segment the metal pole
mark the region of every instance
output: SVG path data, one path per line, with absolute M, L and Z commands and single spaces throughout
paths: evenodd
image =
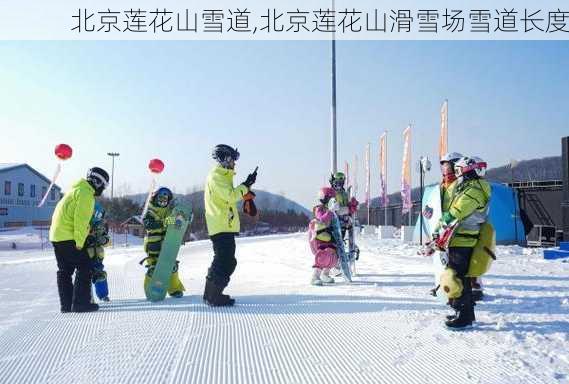
M 424 173 L 423 167 L 421 162 L 419 163 L 420 175 L 420 207 L 421 209 L 419 213 L 420 219 L 420 231 L 419 229 L 420 237 L 420 243 L 422 246 L 423 242 L 423 225 L 422 204 L 423 193 L 424 183 L 424 176 L 423 171 Z
M 387 131 L 385 131 L 385 147 L 384 149 L 385 153 L 384 158 L 385 156 L 385 174 L 383 175 L 384 179 L 384 186 L 385 190 L 384 192 L 386 199 L 388 196 L 388 190 L 387 186 L 388 186 L 387 176 L 388 172 L 387 173 L 388 165 L 387 167 L 388 161 L 388 154 L 387 135 Z M 387 226 L 387 204 L 384 204 L 384 225 Z
M 511 186 L 513 195 L 514 205 L 514 215 L 513 220 L 514 224 L 515 240 L 515 244 L 518 245 L 518 240 L 517 219 L 517 208 L 516 193 L 514 187 L 514 170 L 515 162 L 512 161 L 510 165 L 511 165 Z
M 107 154 L 112 157 L 112 161 L 111 180 L 111 201 L 114 197 L 114 169 L 115 157 L 120 156 L 120 154 L 115 152 L 108 152 Z
M 337 130 L 336 107 L 336 45 L 335 32 L 333 32 L 332 39 L 332 62 L 331 85 L 332 89 L 331 112 L 331 172 L 333 173 L 337 172 Z M 336 1 L 332 0 L 332 11 L 335 12 L 335 2 Z

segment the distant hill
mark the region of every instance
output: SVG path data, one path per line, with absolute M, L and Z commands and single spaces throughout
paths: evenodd
M 513 168 L 507 165 L 492 169 L 487 172 L 487 179 L 497 182 L 502 182 L 506 183 L 511 182 L 513 176 L 513 181 L 537 181 L 560 180 L 562 179 L 562 160 L 561 156 L 556 156 L 537 159 L 527 160 L 521 161 Z
M 299 204 L 283 196 L 260 190 L 255 190 L 256 197 L 255 202 L 257 206 L 260 210 L 282 212 L 292 211 L 299 214 L 310 215 L 310 211 Z M 176 194 L 176 198 L 181 198 L 190 201 L 196 209 L 203 209 L 204 206 L 203 191 L 199 191 L 186 195 Z M 136 194 L 127 196 L 125 197 L 143 206 L 146 198 L 146 194 Z
M 561 156 L 554 156 L 537 159 L 527 160 L 523 160 L 516 164 L 512 169 L 509 164 L 488 170 L 486 178 L 491 182 L 507 183 L 511 182 L 513 177 L 513 181 L 539 181 L 558 180 L 562 179 L 562 160 Z M 394 205 L 401 204 L 401 194 L 398 192 L 389 195 L 390 205 Z M 412 201 L 420 200 L 420 188 L 417 187 L 412 190 Z M 372 208 L 379 206 L 379 198 L 373 198 L 371 204 Z

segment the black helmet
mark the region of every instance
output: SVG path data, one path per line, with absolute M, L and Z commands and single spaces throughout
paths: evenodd
M 154 191 L 151 197 L 151 199 L 152 203 L 156 205 L 161 207 L 165 207 L 168 206 L 173 199 L 173 194 L 171 190 L 169 188 L 165 187 L 161 187 Z
M 86 178 L 87 182 L 95 189 L 95 196 L 100 196 L 105 189 L 108 185 L 109 181 L 109 176 L 107 172 L 103 169 L 98 167 L 93 167 L 88 170 Z
M 229 163 L 231 160 L 236 161 L 238 160 L 240 155 L 236 147 L 234 150 L 231 146 L 223 144 L 219 144 L 214 147 L 212 154 L 212 158 L 218 162 L 221 166 L 225 168 L 229 168 Z

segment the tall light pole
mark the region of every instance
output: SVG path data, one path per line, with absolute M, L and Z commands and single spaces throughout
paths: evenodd
M 121 156 L 120 155 L 120 153 L 114 152 L 108 152 L 107 155 L 112 157 L 112 161 L 111 180 L 111 201 L 114 197 L 114 169 L 115 157 Z
M 337 130 L 336 107 L 336 47 L 335 30 L 332 35 L 332 62 L 331 85 L 332 89 L 331 110 L 331 172 L 334 173 L 337 171 Z M 335 2 L 336 1 L 332 0 L 332 12 L 336 13 L 335 12 Z

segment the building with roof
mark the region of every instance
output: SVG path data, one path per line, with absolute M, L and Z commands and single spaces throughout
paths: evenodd
M 61 189 L 56 184 L 52 189 L 44 205 L 38 209 L 38 205 L 47 191 L 51 181 L 46 177 L 27 164 L 21 163 L 0 163 L 0 229 L 27 226 L 46 226 L 50 224 L 52 214 L 56 204 L 61 197 Z

